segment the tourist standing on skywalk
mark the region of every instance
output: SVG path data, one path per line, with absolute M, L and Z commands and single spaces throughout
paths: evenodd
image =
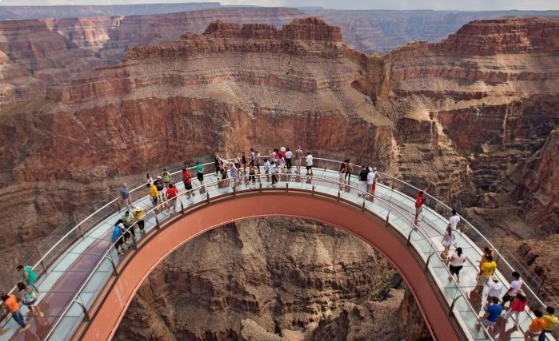
M 13 318 L 20 326 L 19 332 L 23 332 L 29 329 L 30 325 L 26 323 L 23 316 L 20 311 L 20 306 L 15 295 L 9 295 L 5 293 L 1 293 L 1 298 L 11 314 Z
M 308 175 L 313 176 L 313 155 L 309 152 L 307 152 L 306 160 L 306 173 L 307 177 Z
M 424 201 L 424 195 L 426 192 L 428 188 L 424 188 L 426 189 L 419 191 L 419 192 L 416 197 L 415 204 L 415 214 L 414 223 L 417 224 L 421 221 L 420 216 L 421 212 L 422 213 Z
M 534 310 L 533 313 L 535 316 L 528 328 L 524 334 L 525 338 L 529 341 L 533 341 L 535 339 L 539 338 L 540 334 L 545 330 L 546 322 L 542 317 L 543 317 L 543 313 L 539 310 Z
M 301 150 L 301 146 L 298 146 L 298 149 L 295 151 L 294 156 L 296 170 L 300 175 L 301 168 L 301 164 L 303 156 L 303 151 Z
M 442 243 L 444 247 L 444 250 L 442 255 L 443 260 L 448 258 L 448 254 L 451 246 L 454 245 L 455 241 L 455 234 L 451 227 L 447 225 L 447 228 L 443 236 Z
M 183 168 L 182 172 L 182 176 L 183 182 L 185 189 L 187 198 L 194 197 L 195 193 L 191 190 L 193 189 L 192 184 L 192 176 L 190 172 L 189 172 L 187 168 Z M 203 172 L 203 168 L 202 166 L 202 170 Z M 203 176 L 202 174 L 202 178 L 203 180 Z M 198 169 L 197 172 L 198 174 Z
M 451 282 L 453 274 L 454 275 L 456 275 L 457 281 L 457 283 L 460 283 L 460 271 L 462 270 L 463 266 L 466 261 L 466 257 L 463 253 L 462 248 L 458 247 L 455 251 L 455 252 L 449 259 L 449 266 L 450 274 L 451 274 L 448 278 Z
M 167 206 L 167 210 L 168 210 L 172 209 L 174 213 L 176 211 L 177 197 L 179 192 L 177 188 L 176 188 L 173 183 L 169 184 L 169 187 L 166 192 Z
M 267 181 L 271 180 L 270 179 L 269 175 L 271 166 L 270 161 L 269 163 L 268 159 L 264 159 L 264 169 L 266 176 Z
M 277 168 L 275 162 L 276 161 L 272 161 L 270 167 L 269 172 L 271 176 L 272 182 L 272 186 L 273 186 L 278 182 L 277 175 Z
M 111 236 L 111 242 L 115 243 L 115 248 L 117 251 L 118 256 L 124 254 L 121 250 L 121 248 L 124 243 L 124 237 L 123 235 L 124 231 L 124 227 L 123 220 L 119 219 L 115 225 Z
M 368 168 L 364 164 L 359 174 L 358 196 L 361 197 L 366 197 L 367 187 L 367 177 L 369 172 Z
M 219 174 L 222 163 L 222 161 L 218 153 L 216 152 L 214 157 L 215 175 L 217 176 Z
M 347 159 L 342 163 L 340 164 L 339 173 L 339 182 L 340 184 L 339 189 L 342 190 L 345 188 L 345 177 L 347 170 L 347 164 L 348 160 Z
M 22 274 L 21 280 L 34 289 L 37 293 L 38 294 L 40 293 L 38 287 L 36 286 L 36 282 L 38 277 L 36 273 L 33 270 L 31 266 L 25 265 L 18 265 L 16 269 Z
M 455 209 L 452 210 L 452 215 L 449 219 L 449 224 L 453 230 L 454 231 L 461 230 L 461 224 L 460 217 Z
M 493 257 L 490 255 L 486 255 L 486 260 L 481 267 L 477 280 L 478 282 L 477 287 L 478 285 L 478 291 L 480 294 L 483 290 L 489 279 L 490 278 L 494 275 L 496 268 L 497 270 L 497 265 L 495 261 L 493 261 Z
M 492 297 L 487 308 L 485 313 L 483 317 L 478 319 L 481 322 L 476 324 L 476 328 L 480 328 L 481 324 L 485 326 L 489 330 L 490 328 L 494 328 L 503 310 L 502 306 L 499 305 L 499 301 L 496 297 Z
M 520 273 L 516 271 L 515 270 L 512 274 L 513 280 L 510 284 L 509 288 L 503 297 L 502 302 L 503 308 L 507 302 L 512 302 L 516 298 L 517 294 L 521 289 L 523 284 Z
M 347 179 L 347 184 L 350 185 L 351 179 L 351 175 L 353 171 L 353 164 L 351 163 L 351 159 L 347 159 L 345 162 L 346 165 L 345 170 L 345 179 Z
M 291 171 L 292 163 L 291 161 L 293 157 L 293 152 L 291 152 L 290 148 L 287 148 L 285 155 L 285 158 L 287 170 L 290 174 Z
M 547 314 L 544 315 L 543 318 L 545 321 L 545 328 L 542 332 L 539 337 L 539 341 L 545 341 L 546 339 L 545 333 L 546 334 L 550 334 L 557 328 L 558 322 L 558 318 L 554 315 L 556 310 L 552 307 L 547 307 L 546 310 Z
M 134 219 L 135 219 L 140 231 L 140 234 L 143 235 L 145 234 L 145 223 L 144 219 L 146 214 L 145 209 L 138 207 L 136 207 L 133 212 Z
M 131 198 L 131 195 L 126 183 L 123 183 L 121 188 L 119 190 L 119 200 L 121 203 L 121 209 L 126 208 L 131 209 L 133 206 Z
M 203 185 L 204 181 L 204 166 L 200 162 L 196 162 L 196 167 L 197 178 L 201 185 Z
M 19 282 L 17 285 L 19 291 L 18 296 L 19 301 L 29 308 L 31 314 L 37 315 L 39 317 L 44 317 L 44 315 L 40 308 L 36 303 L 38 299 L 38 295 L 36 291 L 32 287 L 28 286 L 23 282 Z
M 511 302 L 509 310 L 503 316 L 505 320 L 508 320 L 513 314 L 515 315 L 514 322 L 516 328 L 519 324 L 519 317 L 520 313 L 524 311 L 528 303 L 528 300 L 524 292 L 525 291 L 519 290 L 516 295 L 514 300 Z

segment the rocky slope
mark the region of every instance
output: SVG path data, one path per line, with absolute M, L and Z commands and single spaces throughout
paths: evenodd
M 305 150 L 314 150 L 317 157 L 326 151 L 365 157 L 379 164 L 386 171 L 400 175 L 419 186 L 430 186 L 430 192 L 468 211 L 480 228 L 527 239 L 555 233 L 557 215 L 556 132 L 559 102 L 559 21 L 539 18 L 474 21 L 439 43 L 413 42 L 383 55 L 368 55 L 343 44 L 341 28 L 330 26 L 318 18 L 298 19 L 280 29 L 268 24 L 238 24 L 215 21 L 201 34 L 184 33 L 177 41 L 130 48 L 121 62 L 76 76 L 71 82 L 45 88 L 46 97 L 3 106 L 0 127 L 1 208 L 6 212 L 3 233 L 6 243 L 3 263 L 8 269 L 32 254 L 33 247 L 20 248 L 21 243 L 31 246 L 49 242 L 112 195 L 120 179 L 140 174 L 145 170 L 176 163 L 218 150 L 224 154 L 255 148 L 266 150 L 271 146 L 301 144 Z M 348 308 L 347 314 L 325 323 L 333 330 L 347 327 L 361 313 Z M 551 265 L 537 270 L 543 273 L 555 271 Z M 260 329 L 246 321 L 247 328 Z
M 346 44 L 366 53 L 383 53 L 414 40 L 437 41 L 444 38 L 464 24 L 475 19 L 487 19 L 505 16 L 559 16 L 558 12 L 529 12 L 521 11 L 499 12 L 466 12 L 460 13 L 429 11 L 350 11 L 316 10 L 308 11 L 286 8 L 231 8 L 221 7 L 216 3 L 201 4 L 173 4 L 110 6 L 50 6 L 46 7 L 0 6 L 0 104 L 27 100 L 43 96 L 48 86 L 65 82 L 77 74 L 120 61 L 127 49 L 134 46 L 174 41 L 186 32 L 202 33 L 209 23 L 219 19 L 223 21 L 237 23 L 266 23 L 279 27 L 299 17 L 312 16 L 321 17 L 333 25 L 340 25 Z M 33 18 L 45 18 L 34 20 L 12 20 Z
M 141 288 L 127 312 L 114 340 L 142 339 L 173 340 L 254 340 L 263 341 L 310 340 L 395 340 L 407 337 L 399 327 L 406 324 L 408 319 L 401 323 L 398 311 L 404 295 L 399 283 L 399 277 L 374 250 L 354 237 L 336 229 L 307 221 L 283 218 L 249 220 L 228 225 L 207 233 L 184 245 L 162 263 Z M 425 328 L 420 322 L 416 328 Z

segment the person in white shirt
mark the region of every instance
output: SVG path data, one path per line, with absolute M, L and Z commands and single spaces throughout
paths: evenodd
M 460 283 L 460 278 L 459 274 L 462 269 L 464 264 L 466 260 L 466 256 L 463 253 L 462 248 L 458 247 L 453 255 L 450 257 L 449 262 L 449 268 L 450 272 L 449 281 L 452 279 L 452 275 L 456 275 L 457 281 L 457 283 Z
M 277 174 L 277 169 L 274 161 L 272 161 L 271 164 L 269 171 L 270 174 L 272 179 L 272 185 L 275 185 L 277 181 L 277 177 L 276 172 Z
M 499 280 L 498 276 L 494 275 L 492 277 L 492 281 L 489 282 L 487 294 L 488 301 L 490 297 L 494 297 L 499 298 L 501 295 L 502 288 L 502 284 Z
M 507 291 L 503 297 L 502 302 L 502 306 L 504 307 L 507 302 L 511 302 L 516 298 L 518 291 L 522 288 L 523 282 L 519 273 L 515 271 L 512 274 L 513 280 L 510 284 L 510 288 Z
M 264 162 L 264 169 L 266 176 L 268 182 L 270 180 L 269 173 L 271 166 L 270 161 L 269 163 L 268 159 L 265 159 Z
M 238 182 L 237 181 L 238 176 L 239 172 L 237 167 L 236 164 L 232 164 L 230 168 L 230 175 L 233 180 L 233 187 L 236 187 Z
M 292 165 L 291 160 L 293 156 L 293 152 L 290 151 L 290 148 L 287 148 L 287 150 L 285 154 L 285 158 L 287 169 L 287 170 L 290 174 Z
M 308 151 L 306 158 L 306 171 L 307 171 L 306 175 L 309 175 L 313 176 L 313 168 L 312 170 L 313 164 L 313 157 L 311 153 L 309 152 Z
M 453 209 L 452 212 L 453 215 L 449 218 L 449 223 L 453 230 L 453 231 L 460 230 L 461 228 L 461 224 L 460 217 L 455 209 Z
M 444 247 L 443 256 L 444 258 L 448 258 L 448 254 L 451 246 L 454 245 L 455 234 L 451 228 L 452 227 L 448 226 L 443 237 L 442 242 L 442 243 Z
M 367 192 L 372 193 L 373 193 L 372 187 L 376 180 L 377 173 L 374 169 L 373 171 L 369 171 L 369 172 L 367 175 Z

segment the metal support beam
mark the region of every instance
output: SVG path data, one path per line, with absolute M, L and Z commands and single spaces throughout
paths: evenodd
M 84 314 L 84 317 L 87 322 L 91 321 L 91 318 L 89 313 L 87 309 L 82 303 L 77 300 L 75 300 L 72 302 L 78 304 L 81 308 Z
M 448 316 L 452 316 L 453 314 L 453 310 L 456 303 L 459 298 L 463 297 L 463 296 L 461 293 L 460 295 L 454 298 L 450 306 Z
M 159 220 L 157 216 L 157 214 L 155 214 L 156 226 L 159 231 L 161 228 Z
M 110 257 L 104 256 L 104 258 L 108 259 L 111 264 L 113 270 L 113 274 L 114 276 L 118 276 L 119 274 L 116 266 L 112 258 L 113 257 Z

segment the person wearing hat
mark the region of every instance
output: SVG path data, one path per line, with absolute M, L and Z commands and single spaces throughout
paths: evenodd
M 145 209 L 138 207 L 136 207 L 133 211 L 133 215 L 139 228 L 141 236 L 145 234 L 145 224 L 144 219 L 146 214 Z
M 510 305 L 510 308 L 504 315 L 505 320 L 507 320 L 514 314 L 515 316 L 514 321 L 514 325 L 517 327 L 519 324 L 519 317 L 520 313 L 524 311 L 527 305 L 528 301 L 527 297 L 523 290 L 522 291 L 521 289 L 517 291 L 515 298 Z
M 488 300 L 492 297 L 500 298 L 501 296 L 502 288 L 502 284 L 499 280 L 498 276 L 494 275 L 493 275 L 488 283 L 487 300 Z

